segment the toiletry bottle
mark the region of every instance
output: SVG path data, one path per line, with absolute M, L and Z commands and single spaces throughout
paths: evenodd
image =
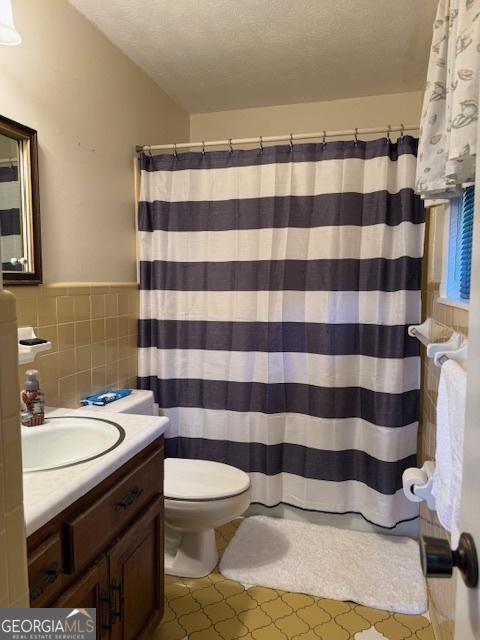
M 37 370 L 26 370 L 25 388 L 22 392 L 21 397 L 22 402 L 21 421 L 24 426 L 37 426 L 44 423 L 44 393 L 40 390 Z

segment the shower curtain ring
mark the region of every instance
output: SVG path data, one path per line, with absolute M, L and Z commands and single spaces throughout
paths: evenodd
M 232 138 L 229 138 L 228 140 L 229 150 L 230 148 L 230 153 L 233 153 L 233 149 Z
M 174 143 L 174 156 L 176 159 L 178 155 L 177 150 L 177 143 Z
M 322 144 L 324 148 L 326 145 L 326 130 L 323 130 Z
M 405 124 L 401 123 L 400 140 L 403 141 L 404 135 L 404 125 Z
M 388 125 L 388 128 L 386 136 L 387 138 L 388 143 L 392 142 L 391 141 L 391 125 Z
M 290 133 L 290 151 L 293 151 L 293 133 Z
M 264 148 L 263 143 L 263 137 L 261 136 L 259 136 L 260 146 L 261 153 L 263 153 Z
M 151 145 L 148 145 L 148 149 L 147 152 L 150 158 L 151 156 L 152 158 L 152 152 Z
M 354 135 L 354 145 L 356 146 L 358 142 L 358 128 L 355 128 Z

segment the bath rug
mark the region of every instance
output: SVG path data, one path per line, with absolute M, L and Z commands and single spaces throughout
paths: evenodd
M 421 569 L 418 543 L 410 538 L 368 533 L 265 516 L 251 516 L 243 521 L 224 552 L 219 568 L 223 576 L 249 586 L 260 586 L 343 601 L 352 601 L 366 606 L 403 614 L 423 614 L 427 607 L 426 583 Z

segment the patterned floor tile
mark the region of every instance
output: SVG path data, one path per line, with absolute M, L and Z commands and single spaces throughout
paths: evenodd
M 354 640 L 385 640 L 386 636 L 380 633 L 373 628 L 358 633 L 354 636 Z
M 165 579 L 166 599 L 164 620 L 154 633 L 153 640 L 435 640 L 428 616 L 413 616 L 394 614 L 349 602 L 335 601 L 303 594 L 286 592 L 259 586 L 246 588 L 241 584 L 225 578 L 216 569 L 209 576 L 199 579 L 185 579 L 169 576 Z M 217 530 L 217 546 L 221 555 L 240 523 L 239 519 Z

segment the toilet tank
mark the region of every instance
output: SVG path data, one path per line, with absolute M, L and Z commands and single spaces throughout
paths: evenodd
M 84 408 L 90 410 L 132 414 L 153 416 L 155 415 L 154 406 L 154 398 L 152 390 L 133 390 L 130 395 L 110 403 L 103 406 L 89 406 Z

